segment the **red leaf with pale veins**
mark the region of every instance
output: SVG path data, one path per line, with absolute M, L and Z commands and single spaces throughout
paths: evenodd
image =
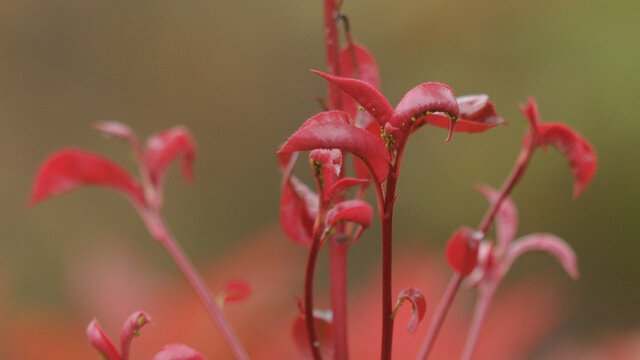
M 584 191 L 594 176 L 597 169 L 597 156 L 595 150 L 589 142 L 579 134 L 569 127 L 561 123 L 541 123 L 539 127 L 541 142 L 554 146 L 559 151 L 564 154 L 570 166 L 574 179 L 573 197 L 576 198 Z
M 374 87 L 368 83 L 364 81 L 356 79 L 335 76 L 317 71 L 311 71 L 324 78 L 332 84 L 337 87 L 359 104 L 383 126 L 393 116 L 393 109 L 386 98 Z
M 330 312 L 325 312 L 314 310 L 314 327 L 315 325 L 317 339 L 320 347 L 320 352 L 323 358 L 328 359 L 333 358 L 333 350 L 331 345 L 330 345 L 332 337 L 332 317 Z M 299 351 L 305 359 L 313 359 L 310 346 L 305 317 L 303 313 L 302 313 L 297 316 L 292 325 L 292 333 L 293 341 Z
M 341 52 L 341 59 L 340 63 L 342 76 L 349 78 L 353 78 L 361 80 L 380 90 L 380 79 L 379 72 L 376 61 L 372 55 L 367 49 L 360 45 L 354 44 L 352 49 L 347 45 Z M 359 111 L 358 104 L 349 96 L 343 92 L 343 105 L 344 109 L 355 122 L 358 127 L 366 127 L 374 118 L 367 112 L 363 112 Z M 354 57 L 356 63 L 354 67 Z
M 415 333 L 417 329 L 419 324 L 424 317 L 426 312 L 427 306 L 425 298 L 421 291 L 415 288 L 404 288 L 398 295 L 396 309 L 401 306 L 404 301 L 410 301 L 412 308 L 412 315 L 410 320 L 407 325 L 407 329 L 411 334 Z
M 225 304 L 232 303 L 237 303 L 242 302 L 248 299 L 251 294 L 251 287 L 247 281 L 240 279 L 235 279 L 227 282 L 224 286 L 221 292 L 218 296 L 222 301 L 221 302 Z
M 345 192 L 351 188 L 368 184 L 370 181 L 369 179 L 347 178 L 342 178 L 335 183 L 329 190 L 325 192 L 326 203 L 331 203 Z
M 160 352 L 155 355 L 152 360 L 205 360 L 205 358 L 199 353 L 193 349 L 185 345 L 181 344 L 171 344 L 163 347 Z
M 94 124 L 94 129 L 111 136 L 116 137 L 129 143 L 136 152 L 141 151 L 140 142 L 137 136 L 129 126 L 125 124 L 115 121 L 106 121 L 102 122 L 98 122 Z
M 121 356 L 111 341 L 101 328 L 96 319 L 93 319 L 89 324 L 86 330 L 87 337 L 91 345 L 107 360 L 121 360 Z
M 145 161 L 148 168 L 150 178 L 153 184 L 157 186 L 161 184 L 167 171 L 168 166 L 178 157 L 181 161 L 181 167 L 183 178 L 188 181 L 193 180 L 193 165 L 196 155 L 196 147 L 195 142 L 187 129 L 181 126 L 176 126 L 166 131 L 157 133 L 153 135 L 147 140 L 146 145 Z
M 144 193 L 139 183 L 125 170 L 110 160 L 99 155 L 77 149 L 69 148 L 60 150 L 49 156 L 40 167 L 37 173 L 29 205 L 33 206 L 47 198 L 63 194 L 84 185 L 94 185 L 107 187 L 121 192 L 136 204 L 141 205 L 145 203 Z
M 378 182 L 382 182 L 386 178 L 389 167 L 389 156 L 384 141 L 365 130 L 344 122 L 347 114 L 340 111 L 332 111 L 319 114 L 311 118 L 296 131 L 278 151 L 278 155 L 298 151 L 307 151 L 317 149 L 339 149 L 350 152 L 364 160 L 371 168 Z
M 139 311 L 130 315 L 128 319 L 125 322 L 121 334 L 121 344 L 122 360 L 127 360 L 129 356 L 129 352 L 130 344 L 133 338 L 139 336 L 141 328 L 145 325 L 151 322 L 151 318 L 145 313 L 141 311 Z
M 508 244 L 514 239 L 517 233 L 518 223 L 518 211 L 514 203 L 510 197 L 504 199 L 496 216 L 496 236 L 500 249 L 505 249 Z M 499 191 L 483 184 L 477 184 L 476 189 L 481 193 L 482 193 L 492 206 L 499 199 L 500 193 Z
M 451 117 L 449 121 L 450 125 L 450 130 L 449 139 L 456 125 L 456 121 L 460 116 L 460 112 L 454 92 L 450 87 L 444 84 L 436 82 L 428 82 L 415 87 L 405 94 L 396 107 L 393 117 L 390 121 L 393 126 L 399 129 L 409 129 L 412 124 L 429 113 L 440 112 L 444 113 Z
M 557 261 L 561 264 L 570 277 L 576 280 L 579 276 L 579 274 L 576 255 L 570 245 L 555 235 L 543 233 L 538 233 L 525 236 L 518 239 L 509 246 L 501 264 L 501 277 L 507 273 L 511 266 L 519 257 L 528 252 L 535 251 L 543 251 L 555 257 Z
M 449 241 L 446 248 L 446 257 L 447 261 L 452 268 L 462 276 L 467 276 L 475 267 L 477 263 L 479 242 L 480 239 L 476 237 L 473 229 L 469 227 L 461 227 L 452 236 Z
M 353 242 L 356 243 L 363 231 L 370 226 L 373 215 L 373 211 L 370 205 L 365 201 L 355 199 L 357 200 L 347 200 L 339 203 L 327 212 L 326 218 L 327 228 L 331 228 L 340 221 L 347 221 L 356 223 L 360 225 L 360 229 L 354 234 Z

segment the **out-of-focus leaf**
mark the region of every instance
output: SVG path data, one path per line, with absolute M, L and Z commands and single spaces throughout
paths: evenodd
M 496 216 L 496 236 L 500 249 L 505 249 L 508 244 L 515 238 L 518 226 L 518 210 L 511 198 L 507 196 L 502 202 Z M 481 193 L 482 193 L 492 206 L 498 201 L 500 195 L 499 191 L 483 184 L 477 184 L 476 189 Z
M 68 148 L 57 151 L 48 157 L 40 167 L 37 173 L 29 204 L 33 206 L 47 198 L 63 194 L 84 185 L 94 185 L 107 187 L 121 192 L 136 204 L 141 205 L 145 203 L 144 193 L 139 183 L 127 172 L 118 165 L 106 158 L 83 150 Z
M 325 193 L 326 203 L 330 203 L 340 196 L 346 191 L 354 187 L 368 184 L 370 180 L 366 179 L 350 178 L 346 177 L 339 180 L 329 189 Z
M 417 329 L 419 324 L 424 317 L 426 312 L 427 306 L 425 298 L 421 291 L 415 288 L 410 287 L 402 290 L 398 295 L 396 309 L 401 306 L 404 301 L 410 301 L 412 308 L 412 315 L 410 320 L 406 327 L 408 331 L 413 334 Z
M 314 312 L 314 325 L 321 355 L 325 359 L 329 359 L 333 358 L 333 350 L 330 344 L 332 336 L 332 317 L 330 312 L 324 312 L 316 310 Z M 304 311 L 297 316 L 292 325 L 292 337 L 294 343 L 304 359 L 311 359 L 313 358 L 311 350 Z
M 103 122 L 98 122 L 94 124 L 94 129 L 95 129 L 105 134 L 116 137 L 129 143 L 136 152 L 140 152 L 140 142 L 137 136 L 129 126 L 125 124 L 115 121 L 105 121 Z
M 199 353 L 193 349 L 185 345 L 181 344 L 172 344 L 165 346 L 154 356 L 152 360 L 205 360 L 205 358 Z
M 540 141 L 539 135 L 539 126 L 541 122 L 541 118 L 536 101 L 533 97 L 529 97 L 526 106 L 520 106 L 522 112 L 530 124 L 531 131 L 534 141 Z M 546 151 L 545 145 L 546 144 L 542 143 L 543 148 Z
M 120 360 L 122 359 L 119 353 L 111 341 L 101 328 L 96 319 L 93 319 L 89 324 L 86 330 L 87 337 L 91 345 L 107 360 Z
M 303 246 L 310 247 L 312 240 L 312 232 L 317 210 L 317 196 L 305 185 L 292 176 L 291 178 L 283 182 L 281 191 L 280 208 L 280 223 L 288 237 L 293 241 Z
M 317 149 L 339 149 L 350 152 L 364 160 L 371 168 L 375 175 L 378 182 L 384 181 L 389 170 L 389 155 L 386 149 L 384 141 L 365 130 L 344 122 L 347 114 L 340 111 L 332 111 L 319 114 L 311 118 L 296 131 L 278 151 L 279 154 L 301 151 L 307 151 Z
M 570 166 L 574 179 L 573 197 L 576 198 L 584 191 L 594 176 L 597 169 L 597 156 L 595 150 L 588 141 L 575 131 L 566 125 L 561 123 L 543 123 L 539 125 L 541 141 L 545 143 L 553 146 L 565 156 Z
M 326 223 L 327 221 L 327 228 L 331 228 L 337 224 L 338 222 L 345 221 L 353 222 L 361 226 L 354 236 L 353 241 L 355 244 L 359 237 L 364 230 L 370 226 L 373 215 L 373 211 L 370 205 L 364 201 L 355 199 L 357 200 L 347 200 L 339 203 L 327 212 Z
M 350 97 L 356 102 L 360 104 L 363 108 L 366 111 L 377 120 L 379 124 L 383 126 L 392 116 L 394 111 L 386 98 L 373 86 L 366 81 L 350 78 L 335 76 L 317 71 L 312 71 L 324 78 L 337 87 Z
M 349 78 L 353 78 L 361 80 L 380 90 L 380 78 L 377 64 L 372 54 L 365 48 L 361 45 L 357 44 L 353 44 L 353 48 L 347 45 L 341 52 L 341 59 L 340 63 L 342 71 L 341 72 L 342 76 Z M 374 118 L 367 112 L 359 111 L 359 105 L 347 94 L 343 93 L 343 105 L 344 109 L 355 122 L 358 119 L 356 125 L 360 127 L 366 127 Z
M 452 268 L 462 276 L 467 276 L 475 267 L 477 263 L 478 251 L 479 244 L 474 234 L 474 230 L 469 227 L 460 227 L 450 238 L 446 248 L 446 257 L 447 261 Z
M 129 350 L 132 339 L 140 335 L 140 331 L 143 326 L 151 322 L 151 318 L 145 313 L 141 311 L 139 311 L 130 315 L 128 319 L 125 322 L 121 334 L 121 346 L 122 360 L 127 360 L 129 357 Z
M 251 294 L 251 288 L 250 284 L 246 281 L 242 279 L 235 279 L 227 282 L 223 287 L 222 291 L 218 294 L 217 298 L 219 299 L 218 303 L 226 304 L 233 303 L 237 303 L 242 302 L 248 299 Z
M 166 131 L 155 133 L 147 140 L 146 145 L 145 161 L 148 168 L 150 178 L 153 184 L 157 186 L 161 184 L 167 171 L 168 166 L 176 159 L 180 159 L 183 178 L 188 181 L 193 180 L 193 166 L 196 155 L 196 147 L 195 142 L 187 129 L 181 126 L 176 126 Z
M 542 233 L 538 233 L 522 237 L 513 242 L 508 248 L 501 264 L 501 275 L 504 276 L 508 271 L 512 265 L 519 257 L 528 252 L 535 251 L 540 251 L 545 252 L 555 257 L 557 261 L 561 264 L 570 277 L 577 279 L 579 274 L 576 255 L 572 248 L 564 241 L 558 237 L 552 234 Z

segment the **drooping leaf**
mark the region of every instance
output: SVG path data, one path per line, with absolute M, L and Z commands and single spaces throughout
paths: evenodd
M 415 288 L 410 287 L 404 289 L 399 293 L 397 298 L 396 309 L 400 307 L 404 301 L 410 301 L 412 308 L 412 315 L 407 327 L 408 332 L 413 334 L 417 329 L 419 324 L 425 316 L 427 306 L 425 298 L 421 291 Z
M 360 44 L 353 44 L 353 48 L 347 45 L 341 52 L 341 76 L 349 78 L 353 78 L 361 80 L 380 90 L 380 79 L 379 72 L 376 61 L 370 52 Z M 369 112 L 363 111 L 359 111 L 359 105 L 350 96 L 343 92 L 343 105 L 344 109 L 355 122 L 358 127 L 366 127 L 369 123 L 375 119 Z
M 383 126 L 393 116 L 393 109 L 386 98 L 373 86 L 365 81 L 351 78 L 341 77 L 335 76 L 317 71 L 312 71 L 322 77 L 341 90 L 362 106 L 362 108 L 377 120 L 379 124 Z
M 145 313 L 141 311 L 137 311 L 130 315 L 128 319 L 125 322 L 121 334 L 121 346 L 122 360 L 128 360 L 129 356 L 129 350 L 132 339 L 140 335 L 140 331 L 143 326 L 151 322 L 151 318 Z
M 325 192 L 325 203 L 331 203 L 340 196 L 346 191 L 354 187 L 368 184 L 371 181 L 367 179 L 354 178 L 350 178 L 342 178 L 335 183 L 332 187 Z
M 573 197 L 576 198 L 584 191 L 594 176 L 597 169 L 597 156 L 595 150 L 589 142 L 574 130 L 562 123 L 541 123 L 539 127 L 541 141 L 554 147 L 565 156 L 570 166 L 574 179 Z
M 445 253 L 447 261 L 452 268 L 462 276 L 467 276 L 475 267 L 477 263 L 479 240 L 475 234 L 473 229 L 469 227 L 460 227 L 450 238 L 446 248 L 446 253 Z
M 151 181 L 157 186 L 161 184 L 167 171 L 168 166 L 176 159 L 180 159 L 183 178 L 188 181 L 193 180 L 193 166 L 196 155 L 196 147 L 195 142 L 187 129 L 181 126 L 176 126 L 168 130 L 154 134 L 146 141 L 146 148 L 145 159 Z
M 357 200 L 347 200 L 339 203 L 328 211 L 326 216 L 327 228 L 333 228 L 338 222 L 345 221 L 353 222 L 361 226 L 360 230 L 354 235 L 353 243 L 356 243 L 359 237 L 364 230 L 370 226 L 373 215 L 373 211 L 370 205 L 365 201 L 355 199 Z
M 279 154 L 301 151 L 307 151 L 317 149 L 339 149 L 350 152 L 364 160 L 371 168 L 380 183 L 385 180 L 389 167 L 389 155 L 386 149 L 384 141 L 365 130 L 344 122 L 347 114 L 340 111 L 332 111 L 319 114 L 310 119 L 297 130 L 278 151 Z
M 86 330 L 87 337 L 91 345 L 107 360 L 120 360 L 122 359 L 119 353 L 111 341 L 101 328 L 96 319 L 93 319 L 89 324 Z
M 514 239 L 517 233 L 518 223 L 518 211 L 514 203 L 510 197 L 503 200 L 496 216 L 496 236 L 500 249 L 505 249 L 508 244 Z M 482 193 L 492 206 L 497 202 L 500 196 L 500 192 L 497 190 L 483 184 L 477 184 L 476 189 L 481 193 Z
M 330 311 L 326 312 L 314 310 L 314 324 L 316 335 L 319 345 L 320 353 L 324 359 L 329 359 L 333 358 L 333 350 L 330 344 L 332 337 L 332 317 Z M 292 324 L 292 335 L 293 341 L 303 358 L 308 359 L 313 359 L 305 320 L 304 311 L 301 311 Z
M 137 136 L 129 126 L 125 124 L 115 121 L 105 121 L 101 122 L 94 123 L 94 129 L 95 129 L 103 133 L 123 140 L 131 145 L 133 149 L 137 152 L 141 151 L 140 142 Z
M 519 257 L 528 252 L 535 251 L 540 251 L 545 252 L 553 256 L 562 266 L 570 277 L 576 280 L 579 276 L 579 274 L 576 255 L 571 246 L 561 239 L 553 234 L 542 233 L 538 233 L 525 236 L 520 238 L 515 241 L 508 247 L 501 265 L 501 275 L 503 276 L 507 273 L 511 266 Z
M 181 344 L 172 344 L 165 346 L 154 356 L 152 360 L 206 360 L 200 353 L 189 347 L 185 345 Z
M 391 125 L 399 129 L 410 129 L 414 123 L 418 126 L 424 117 L 432 113 L 445 113 L 449 119 L 449 139 L 456 126 L 456 121 L 460 116 L 460 112 L 454 92 L 450 87 L 444 84 L 436 82 L 428 82 L 415 87 L 405 94 L 396 107 L 393 117 L 390 121 Z
M 29 202 L 31 207 L 48 198 L 63 194 L 84 185 L 94 185 L 107 187 L 121 192 L 136 204 L 141 205 L 145 203 L 144 193 L 139 183 L 121 167 L 110 160 L 99 155 L 82 150 L 70 148 L 66 148 L 58 151 L 48 157 L 40 167 L 37 173 Z
M 217 295 L 218 303 L 221 304 L 238 303 L 247 300 L 251 294 L 251 287 L 248 282 L 242 279 L 235 279 L 227 282 L 223 287 L 222 291 Z
M 534 141 L 540 141 L 539 135 L 539 126 L 541 123 L 541 118 L 536 101 L 533 97 L 529 97 L 526 106 L 520 106 L 522 112 L 527 119 L 529 121 L 532 135 Z M 546 144 L 542 143 L 543 149 Z

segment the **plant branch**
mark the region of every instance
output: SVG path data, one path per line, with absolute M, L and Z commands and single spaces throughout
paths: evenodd
M 337 22 L 337 18 L 338 12 L 336 6 L 335 0 L 324 0 L 324 32 L 325 36 L 324 40 L 326 52 L 326 57 L 327 73 L 338 76 L 341 76 L 340 63 L 340 51 Z M 342 95 L 339 89 L 329 83 L 329 105 L 331 109 L 342 110 L 343 106 L 342 101 Z
M 346 360 L 349 358 L 348 349 L 347 304 L 347 279 L 348 239 L 344 234 L 331 239 L 329 247 L 330 266 L 331 306 L 333 313 L 333 320 L 332 327 L 334 351 L 334 360 Z

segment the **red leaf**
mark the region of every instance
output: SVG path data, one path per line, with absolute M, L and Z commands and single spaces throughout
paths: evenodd
M 322 312 L 314 309 L 314 325 L 316 330 L 316 334 L 320 347 L 320 351 L 323 358 L 328 359 L 333 358 L 333 352 L 330 344 L 332 336 L 332 317 L 330 312 Z M 304 314 L 299 314 L 292 324 L 292 333 L 293 341 L 297 348 L 305 359 L 312 359 L 311 346 L 309 342 L 309 338 L 306 326 L 306 322 Z
M 407 326 L 407 330 L 411 333 L 415 333 L 419 324 L 425 316 L 427 306 L 425 298 L 421 291 L 415 288 L 404 288 L 398 295 L 396 307 L 396 310 L 401 306 L 403 302 L 408 300 L 411 304 L 412 308 L 412 315 L 410 320 Z
M 380 80 L 379 71 L 375 59 L 367 49 L 360 45 L 354 43 L 353 48 L 346 46 L 341 52 L 341 59 L 340 63 L 342 76 L 349 78 L 353 78 L 361 80 L 380 90 Z M 374 118 L 367 112 L 363 112 L 359 111 L 358 104 L 347 94 L 343 93 L 343 108 L 356 123 L 358 127 L 366 127 Z M 354 66 L 354 57 L 356 66 Z M 361 117 L 358 121 L 355 120 Z
M 409 129 L 414 121 L 416 122 L 429 113 L 440 112 L 445 113 L 449 118 L 449 127 L 450 131 L 448 140 L 456 125 L 456 121 L 460 116 L 460 112 L 454 92 L 450 87 L 444 84 L 436 82 L 428 82 L 417 86 L 407 92 L 395 108 L 395 112 L 390 124 L 399 129 Z
M 501 264 L 501 275 L 504 276 L 508 271 L 511 266 L 519 257 L 528 252 L 535 251 L 543 251 L 555 257 L 572 279 L 578 279 L 579 274 L 576 255 L 572 248 L 564 241 L 558 237 L 551 234 L 539 233 L 522 237 L 515 241 L 509 246 L 507 251 Z
M 201 354 L 189 347 L 185 345 L 181 344 L 171 344 L 163 347 L 160 352 L 155 355 L 152 360 L 206 360 Z
M 108 187 L 121 192 L 136 204 L 141 205 L 145 203 L 144 193 L 139 183 L 118 165 L 108 159 L 96 154 L 76 149 L 69 148 L 60 150 L 49 156 L 40 167 L 36 176 L 35 182 L 29 204 L 33 206 L 47 198 L 63 194 L 84 185 L 95 185 Z
M 101 328 L 96 319 L 93 319 L 89 324 L 86 330 L 87 337 L 91 345 L 107 360 L 121 360 L 120 355 L 115 347 L 111 341 Z
M 354 170 L 357 177 L 363 179 L 370 179 L 371 176 L 365 163 L 357 157 L 354 157 L 353 162 Z M 381 126 L 377 122 L 373 121 L 364 128 L 369 132 L 377 138 L 381 138 L 382 130 Z
M 504 123 L 504 121 L 497 113 L 493 104 L 489 100 L 489 96 L 484 94 L 477 95 L 471 95 L 461 96 L 457 98 L 460 114 L 461 121 L 465 121 L 490 125 L 496 125 Z
M 332 227 L 337 223 L 341 221 L 347 221 L 354 222 L 365 227 L 369 227 L 373 216 L 373 211 L 370 205 L 365 201 L 355 199 L 357 200 L 347 200 L 339 203 L 327 212 L 327 216 L 326 218 L 328 227 Z
M 334 183 L 340 176 L 342 164 L 342 151 L 335 149 L 330 150 L 324 149 L 317 149 L 312 151 L 309 156 L 312 169 L 315 178 L 322 190 L 332 187 Z
M 240 279 L 235 279 L 227 282 L 218 296 L 219 299 L 221 299 L 221 303 L 225 304 L 242 302 L 248 299 L 251 294 L 251 288 L 248 282 L 244 280 Z
M 353 187 L 360 186 L 368 184 L 370 180 L 366 179 L 350 178 L 342 178 L 335 183 L 329 190 L 325 191 L 326 202 L 327 204 L 332 202 L 340 196 L 346 191 Z
M 476 237 L 472 228 L 468 227 L 461 227 L 452 236 L 449 241 L 446 250 L 446 257 L 447 261 L 452 268 L 462 276 L 467 276 L 475 267 L 477 263 L 479 242 L 481 239 Z
M 133 148 L 136 152 L 140 151 L 140 142 L 136 134 L 132 131 L 130 127 L 125 124 L 115 121 L 106 121 L 104 122 L 98 122 L 94 124 L 94 129 L 102 132 L 108 135 L 116 137 L 129 143 Z
M 350 152 L 367 162 L 374 173 L 378 182 L 382 182 L 386 178 L 389 167 L 389 155 L 386 149 L 384 141 L 365 130 L 344 122 L 347 114 L 340 111 L 332 111 L 319 114 L 311 118 L 296 131 L 278 151 L 278 154 L 319 149 L 339 149 Z
M 383 126 L 393 116 L 393 109 L 386 98 L 374 87 L 368 83 L 364 81 L 356 79 L 335 76 L 312 70 L 316 74 L 324 78 L 332 84 L 337 87 L 359 104 Z
M 531 132 L 532 130 L 534 140 L 539 142 L 539 126 L 541 122 L 541 118 L 536 101 L 533 97 L 529 97 L 528 101 L 526 106 L 520 106 L 522 112 L 529 122 L 531 127 Z M 544 144 L 542 144 L 542 145 L 544 149 Z
M 281 193 L 280 208 L 280 222 L 287 236 L 293 241 L 303 246 L 310 247 L 312 240 L 312 232 L 317 210 L 317 197 L 309 188 L 294 177 L 283 182 Z M 315 195 L 315 206 L 312 201 Z
M 193 180 L 193 164 L 195 160 L 196 152 L 195 142 L 187 129 L 181 126 L 176 126 L 166 131 L 157 133 L 153 135 L 147 140 L 145 158 L 151 180 L 155 186 L 159 186 L 162 182 L 168 167 L 176 158 L 180 158 L 183 178 L 188 181 Z
M 143 326 L 151 322 L 151 318 L 145 313 L 141 311 L 139 311 L 130 315 L 128 319 L 125 322 L 121 334 L 121 344 L 122 360 L 128 360 L 130 344 L 133 338 L 140 335 L 140 331 Z
M 518 210 L 510 197 L 504 199 L 496 216 L 496 237 L 501 249 L 505 249 L 508 244 L 514 239 L 517 233 L 518 221 Z M 483 184 L 477 184 L 476 189 L 481 193 L 482 193 L 492 206 L 498 199 L 500 195 L 499 191 Z
M 576 198 L 582 193 L 594 176 L 597 168 L 597 156 L 593 147 L 588 141 L 575 131 L 564 124 L 560 123 L 543 123 L 539 125 L 541 142 L 549 144 L 553 146 L 565 156 L 569 163 L 574 179 L 573 197 Z

